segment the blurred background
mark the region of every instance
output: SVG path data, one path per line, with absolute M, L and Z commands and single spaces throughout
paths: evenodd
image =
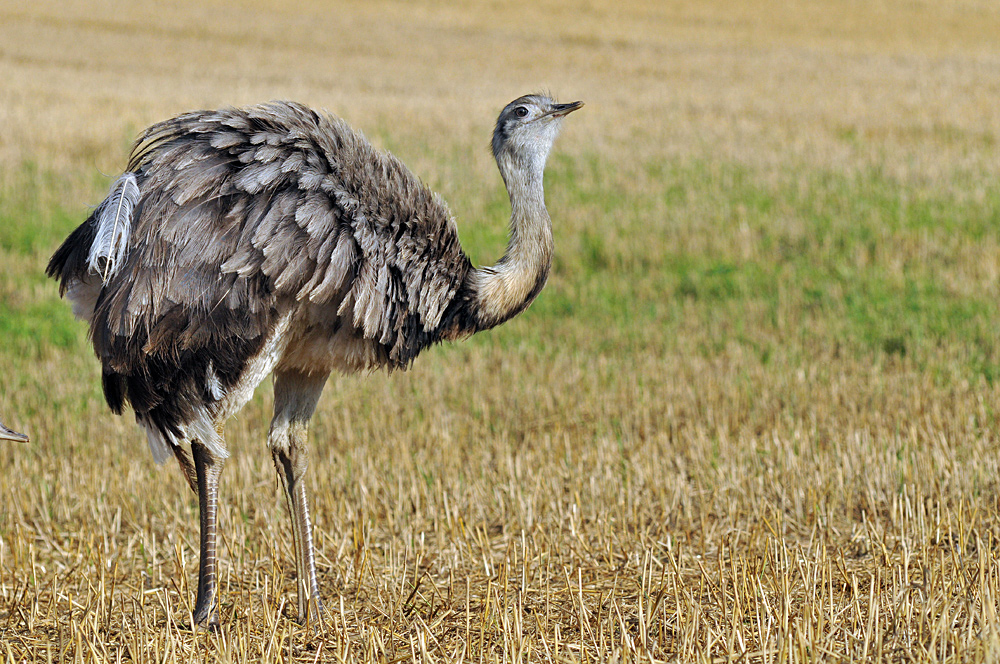
M 505 102 L 529 90 L 544 89 L 561 98 L 582 97 L 595 108 L 579 120 L 566 143 L 600 152 L 625 149 L 637 159 L 654 154 L 705 154 L 727 159 L 780 162 L 795 158 L 842 164 L 932 142 L 955 146 L 967 137 L 994 135 L 997 131 L 995 59 L 997 12 L 986 0 L 953 0 L 945 3 L 764 0 L 749 3 L 668 1 L 613 3 L 550 1 L 504 5 L 485 2 L 298 2 L 293 9 L 278 3 L 175 2 L 155 7 L 141 3 L 70 1 L 3 7 L 3 163 L 28 160 L 55 166 L 75 165 L 115 172 L 121 165 L 120 142 L 147 124 L 185 110 L 290 97 L 344 116 L 367 130 L 389 126 L 426 135 L 428 141 L 483 129 Z M 909 155 L 910 168 L 932 168 L 929 155 Z

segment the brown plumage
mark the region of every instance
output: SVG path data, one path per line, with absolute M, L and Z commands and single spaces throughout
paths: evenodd
M 198 598 L 193 618 L 197 624 L 214 622 L 217 479 L 227 453 L 221 433 L 224 422 L 242 407 L 268 373 L 275 376 L 275 411 L 268 442 L 290 503 L 299 579 L 299 611 L 303 619 L 320 608 L 304 484 L 306 430 L 329 372 L 406 368 L 424 347 L 498 325 L 527 307 L 544 285 L 551 259 L 552 236 L 542 188 L 543 165 L 563 117 L 583 104 L 556 104 L 543 95 L 528 95 L 510 103 L 498 117 L 492 148 L 512 201 L 511 234 L 507 252 L 495 267 L 475 269 L 460 247 L 455 223 L 445 204 L 392 156 L 378 151 L 343 122 L 294 103 L 278 102 L 247 108 L 188 113 L 150 127 L 135 144 L 126 173 L 113 186 L 108 197 L 56 252 L 47 268 L 80 317 L 88 321 L 108 404 L 118 414 L 130 403 L 159 463 L 174 454 L 200 500 L 202 540 Z

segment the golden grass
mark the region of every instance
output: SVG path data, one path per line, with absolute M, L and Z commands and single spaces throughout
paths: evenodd
M 71 209 L 80 219 L 99 194 L 93 172 L 119 172 L 132 134 L 151 122 L 188 109 L 290 97 L 339 113 L 400 156 L 449 200 L 478 259 L 500 251 L 503 196 L 486 148 L 492 116 L 508 99 L 536 88 L 586 102 L 557 143 L 549 189 L 559 251 L 550 289 L 526 316 L 479 340 L 429 351 L 408 374 L 332 378 L 315 419 L 310 473 L 321 582 L 330 617 L 319 630 L 294 622 L 294 566 L 285 510 L 264 444 L 270 397 L 268 386 L 226 430 L 233 454 L 222 478 L 221 630 L 190 632 L 197 558 L 197 505 L 177 471 L 155 467 L 134 424 L 108 414 L 99 395 L 99 370 L 80 336 L 61 346 L 45 338 L 24 358 L 0 346 L 0 417 L 33 436 L 31 445 L 0 447 L 0 661 L 219 661 L 993 661 L 1000 657 L 998 488 L 1000 385 L 968 370 L 962 339 L 947 338 L 919 353 L 865 352 L 829 340 L 842 321 L 812 312 L 783 290 L 776 312 L 749 296 L 740 319 L 660 287 L 654 272 L 679 253 L 775 263 L 782 254 L 763 245 L 763 230 L 803 244 L 815 230 L 779 202 L 763 219 L 705 196 L 677 206 L 660 188 L 711 193 L 725 186 L 725 164 L 744 168 L 762 192 L 795 192 L 823 174 L 883 173 L 913 192 L 959 202 L 984 200 L 1000 171 L 995 152 L 1000 129 L 1000 15 L 990 2 L 698 2 L 640 3 L 386 3 L 171 3 L 164 5 L 0 2 L 0 192 L 37 192 L 41 209 Z M 876 263 L 895 281 L 928 264 L 953 298 L 997 296 L 996 228 L 983 237 L 927 231 L 901 246 L 888 231 L 858 253 L 855 266 Z M 54 297 L 55 285 L 36 278 L 53 247 L 0 248 L 0 302 L 17 309 Z M 581 315 L 615 269 L 654 273 L 622 294 L 621 323 Z M 706 164 L 707 190 L 647 169 L 662 164 Z M 584 276 L 588 237 L 613 261 L 610 271 Z M 610 181 L 618 198 L 580 203 Z M 599 163 L 568 181 L 565 164 Z
M 0 602 L 6 647 L 11 657 L 99 660 L 326 661 L 368 659 L 558 660 L 623 658 L 705 660 L 727 654 L 765 661 L 818 659 L 988 660 L 1000 647 L 996 626 L 996 438 L 980 425 L 998 394 L 967 386 L 941 390 L 909 367 L 840 363 L 835 373 L 814 368 L 784 384 L 735 356 L 712 363 L 667 361 L 682 373 L 637 381 L 635 369 L 616 379 L 619 368 L 601 360 L 586 369 L 537 352 L 524 358 L 538 369 L 525 379 L 504 352 L 487 348 L 451 357 L 455 370 L 427 361 L 405 377 L 335 378 L 318 419 L 311 475 L 323 584 L 332 618 L 319 635 L 294 623 L 292 560 L 280 497 L 260 440 L 266 397 L 229 429 L 236 450 L 224 481 L 222 629 L 214 635 L 188 632 L 196 559 L 195 504 L 181 480 L 153 467 L 130 424 L 105 416 L 94 398 L 75 423 L 56 413 L 37 418 L 34 446 L 4 449 L 4 493 L 12 499 L 5 525 Z M 82 438 L 61 443 L 58 458 L 47 447 L 69 428 Z M 524 385 L 515 395 L 507 387 L 513 380 Z
M 499 105 L 528 89 L 549 88 L 558 96 L 584 98 L 590 105 L 563 140 L 562 151 L 579 143 L 617 160 L 633 154 L 708 154 L 752 160 L 852 161 L 885 157 L 870 150 L 907 148 L 919 154 L 894 156 L 889 166 L 926 170 L 983 156 L 981 143 L 998 133 L 995 35 L 1000 33 L 1000 15 L 987 0 L 938 3 L 841 1 L 759 2 L 669 2 L 593 3 L 587 9 L 567 1 L 519 3 L 517 8 L 478 1 L 444 7 L 432 2 L 399 4 L 298 2 L 293 12 L 280 3 L 259 2 L 236 10 L 223 3 L 179 2 L 153 9 L 143 3 L 120 3 L 101 11 L 86 1 L 43 2 L 27 7 L 13 1 L 0 5 L 3 34 L 0 164 L 27 160 L 113 172 L 120 168 L 123 142 L 149 123 L 189 109 L 289 97 L 337 112 L 361 127 L 385 126 L 419 135 L 435 146 L 446 136 L 480 143 Z M 843 132 L 856 131 L 861 145 L 844 144 Z M 937 147 L 952 151 L 944 160 Z M 929 155 L 919 147 L 936 144 Z M 981 159 L 995 171 L 995 160 Z

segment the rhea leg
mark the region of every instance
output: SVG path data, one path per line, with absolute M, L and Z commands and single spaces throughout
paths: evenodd
M 296 371 L 280 371 L 274 373 L 274 412 L 268 440 L 277 472 L 285 489 L 291 520 L 296 563 L 299 618 L 304 621 L 311 617 L 318 618 L 322 610 L 315 568 L 315 557 L 307 499 L 303 478 L 308 465 L 307 448 L 308 423 L 313 413 L 327 378 L 328 373 L 312 374 Z
M 200 559 L 197 598 L 193 619 L 194 625 L 211 626 L 218 626 L 218 617 L 215 605 L 217 581 L 216 553 L 217 545 L 218 483 L 224 461 L 213 456 L 207 447 L 194 441 L 191 446 L 196 476 L 200 513 Z

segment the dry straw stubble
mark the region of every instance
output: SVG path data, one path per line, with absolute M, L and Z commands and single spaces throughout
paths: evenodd
M 379 4 L 232 7 L 200 3 L 162 6 L 154 22 L 138 4 L 104 10 L 82 3 L 3 5 L 1 133 L 5 225 L 30 211 L 39 233 L 1 236 L 0 290 L 10 350 L 0 350 L 0 403 L 6 423 L 32 433 L 33 445 L 0 448 L 0 655 L 11 661 L 278 661 L 877 660 L 991 660 L 998 651 L 996 380 L 996 229 L 997 13 L 988 3 L 716 3 L 678 2 L 615 6 L 525 2 L 516 12 L 479 3 L 409 5 L 405 15 Z M 234 453 L 223 477 L 222 630 L 189 632 L 196 563 L 196 504 L 178 473 L 153 466 L 134 424 L 106 413 L 82 330 L 38 321 L 58 309 L 52 284 L 36 278 L 53 246 L 99 195 L 91 173 L 119 171 L 132 133 L 151 122 L 191 108 L 291 98 L 336 111 L 392 149 L 449 200 L 476 259 L 487 263 L 502 245 L 504 197 L 485 148 L 492 113 L 509 99 L 538 86 L 588 102 L 557 143 L 547 182 L 558 253 L 549 288 L 523 319 L 470 344 L 432 350 L 409 374 L 332 379 L 315 420 L 310 480 L 328 619 L 320 633 L 292 621 L 293 559 L 284 509 L 263 444 L 270 399 L 266 389 L 226 431 Z

